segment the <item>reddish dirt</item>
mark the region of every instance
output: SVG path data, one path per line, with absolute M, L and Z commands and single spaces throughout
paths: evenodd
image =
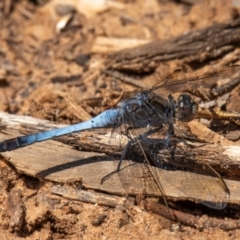
M 226 22 L 237 16 L 240 9 L 236 1 L 187 1 L 141 0 L 117 1 L 121 7 L 113 7 L 99 13 L 95 13 L 90 17 L 85 11 L 81 12 L 75 10 L 70 22 L 60 33 L 56 33 L 55 26 L 62 17 L 56 13 L 56 8 L 54 4 L 48 1 L 20 1 L 3 0 L 0 4 L 1 23 L 0 42 L 0 110 L 15 114 L 25 114 L 61 123 L 74 123 L 86 120 L 99 113 L 103 110 L 116 104 L 124 91 L 133 91 L 137 88 L 118 82 L 111 83 L 97 76 L 89 80 L 82 77 L 86 72 L 90 72 L 104 57 L 103 53 L 91 54 L 91 48 L 97 36 L 121 38 L 152 39 L 165 39 L 197 29 L 209 26 L 216 22 Z M 155 214 L 147 212 L 136 206 L 129 209 L 121 207 L 112 208 L 64 199 L 60 197 L 48 195 L 47 190 L 53 183 L 20 174 L 4 162 L 0 161 L 0 185 L 2 190 L 0 195 L 1 239 L 153 239 L 239 239 L 240 230 L 225 231 L 218 229 L 205 229 L 199 230 L 171 222 Z M 163 64 L 166 73 L 172 72 L 177 64 L 171 63 Z M 144 82 L 149 86 L 153 82 Z M 86 60 L 91 56 L 90 63 Z M 76 104 L 79 108 L 75 109 Z

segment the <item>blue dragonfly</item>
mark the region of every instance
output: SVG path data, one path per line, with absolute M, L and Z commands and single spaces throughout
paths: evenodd
M 161 91 L 182 91 L 186 90 L 186 86 L 190 87 L 192 90 L 197 89 L 203 85 L 210 90 L 217 80 L 231 76 L 239 72 L 240 68 L 238 66 L 234 66 L 225 70 L 201 76 L 179 80 L 179 76 L 183 76 L 177 71 L 175 72 L 150 88 L 139 93 L 135 96 L 124 101 L 120 105 L 114 109 L 109 109 L 87 121 L 61 128 L 18 137 L 0 142 L 0 152 L 11 151 L 39 142 L 69 134 L 82 131 L 89 130 L 93 131 L 100 128 L 112 128 L 109 145 L 118 146 L 121 150 L 121 156 L 115 172 L 121 172 L 122 164 L 122 160 L 127 158 L 128 155 L 145 165 L 148 173 L 151 175 L 152 180 L 162 194 L 164 202 L 168 206 L 163 187 L 160 180 L 151 169 L 151 166 L 161 167 L 172 170 L 174 163 L 174 153 L 176 150 L 173 145 L 172 136 L 175 136 L 175 131 L 180 131 L 175 123 L 175 119 L 181 122 L 188 122 L 195 118 L 198 112 L 198 106 L 189 94 L 183 93 L 179 96 L 177 101 L 170 95 L 166 98 L 161 95 Z M 205 171 L 205 175 L 213 176 L 216 180 L 201 181 L 201 175 L 196 179 L 188 179 L 198 189 L 208 195 L 207 201 L 202 201 L 201 203 L 211 208 L 222 209 L 226 207 L 229 199 L 230 193 L 224 181 L 218 173 L 210 165 L 205 165 L 201 168 Z M 142 143 L 155 134 L 161 133 L 161 136 L 165 136 L 159 145 L 154 145 L 159 147 L 159 151 L 164 150 L 168 150 L 172 160 L 170 164 L 163 164 L 161 159 L 155 153 L 147 154 Z M 239 83 L 239 77 L 235 77 L 224 89 L 231 88 Z M 223 94 L 225 90 L 214 88 L 210 94 L 211 96 L 217 93 Z M 186 154 L 191 150 L 187 143 L 185 144 Z M 102 181 L 106 180 L 114 173 L 109 173 Z M 185 166 L 184 170 L 187 170 Z

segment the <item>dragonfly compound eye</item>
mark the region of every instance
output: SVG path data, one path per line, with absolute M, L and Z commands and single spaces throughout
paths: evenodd
M 176 116 L 179 120 L 184 122 L 191 121 L 196 115 L 198 110 L 198 106 L 188 94 L 181 94 L 178 99 L 178 102 L 176 110 Z

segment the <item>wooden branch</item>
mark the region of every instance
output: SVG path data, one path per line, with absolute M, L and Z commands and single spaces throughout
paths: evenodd
M 231 219 L 227 218 L 221 219 L 209 216 L 204 215 L 199 217 L 194 214 L 182 212 L 177 210 L 171 209 L 169 210 L 166 206 L 159 204 L 155 202 L 145 201 L 144 206 L 145 204 L 145 209 L 152 212 L 163 216 L 171 220 L 176 220 L 181 223 L 195 228 L 202 229 L 214 229 L 212 228 L 221 229 L 227 231 L 235 229 L 238 229 L 240 226 L 240 220 L 238 219 Z
M 100 183 L 102 178 L 112 171 L 116 170 L 116 161 L 110 159 L 104 154 L 94 152 L 80 151 L 74 149 L 70 146 L 53 140 L 37 143 L 30 146 L 2 154 L 5 160 L 11 163 L 19 171 L 29 175 L 57 182 L 66 182 L 70 180 L 77 180 L 82 179 L 83 186 L 87 188 L 99 190 L 113 194 L 122 195 L 126 194 L 126 189 L 129 194 L 137 194 L 143 191 L 140 187 L 138 177 L 126 173 L 139 171 L 140 177 L 142 168 L 140 163 L 133 164 L 131 161 L 124 161 L 128 166 L 123 173 L 126 177 L 124 186 L 129 185 L 128 189 L 124 188 L 118 174 L 114 174 L 103 184 Z M 195 173 L 180 171 L 168 171 L 158 168 L 154 168 L 163 186 L 166 195 L 172 198 L 183 199 L 189 199 L 194 200 L 195 196 L 198 200 L 204 201 L 205 196 L 200 193 L 198 189 L 193 187 L 190 194 L 186 194 L 178 188 L 179 184 L 188 186 L 189 180 L 186 176 Z M 228 146 L 222 147 L 217 145 L 207 144 L 196 150 L 200 155 L 196 154 L 197 161 L 204 161 L 209 158 L 213 163 L 219 161 L 221 166 L 225 164 L 239 166 L 239 158 L 240 147 L 236 146 Z M 35 129 L 43 128 L 47 129 L 55 124 L 50 124 L 46 121 L 32 118 L 7 114 L 0 112 L 1 123 L 9 130 L 2 130 L 0 141 L 18 136 L 21 128 L 23 124 L 33 129 L 35 123 Z M 226 183 L 231 192 L 230 203 L 240 203 L 240 192 L 238 191 L 240 184 L 238 181 L 226 180 Z M 145 190 L 148 195 L 161 196 L 160 191 L 148 186 Z M 208 176 L 202 177 L 208 180 Z
M 59 185 L 57 184 L 52 186 L 49 190 L 52 194 L 64 197 L 64 198 L 78 201 L 90 203 L 97 204 L 105 206 L 115 207 L 118 205 L 125 205 L 126 203 L 126 198 L 124 197 L 102 193 L 88 191 L 76 188 L 72 189 L 74 188 L 64 185 Z
M 169 39 L 156 41 L 137 47 L 123 50 L 109 54 L 106 63 L 107 68 L 111 68 L 136 72 L 147 72 L 152 70 L 158 66 L 159 62 L 169 61 L 175 59 L 183 59 L 187 62 L 191 62 L 195 61 L 200 62 L 219 57 L 233 50 L 238 44 L 240 40 L 240 19 L 238 19 L 225 24 L 215 24 L 209 27 L 199 30 L 194 31 Z

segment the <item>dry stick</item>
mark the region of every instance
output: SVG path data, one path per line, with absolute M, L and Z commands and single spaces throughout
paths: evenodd
M 221 219 L 216 218 L 203 215 L 202 217 L 192 215 L 192 214 L 182 212 L 177 210 L 171 209 L 171 211 L 176 217 L 178 221 L 186 225 L 200 229 L 207 228 L 216 228 L 224 230 L 231 230 L 236 229 L 240 227 L 240 220 L 238 219 L 231 219 L 227 218 Z M 165 217 L 173 221 L 172 216 L 169 215 L 169 211 L 166 206 L 163 205 L 155 202 L 151 202 L 146 200 L 144 203 L 145 207 L 147 210 Z
M 209 27 L 199 30 L 194 31 L 166 40 L 159 40 L 141 46 L 110 53 L 107 58 L 106 63 L 107 68 L 111 68 L 119 70 L 137 72 L 149 72 L 156 68 L 160 62 L 176 59 L 183 59 L 187 62 L 194 62 L 192 61 L 202 62 L 219 57 L 231 51 L 236 47 L 240 40 L 240 19 L 239 19 L 223 24 L 215 24 Z

